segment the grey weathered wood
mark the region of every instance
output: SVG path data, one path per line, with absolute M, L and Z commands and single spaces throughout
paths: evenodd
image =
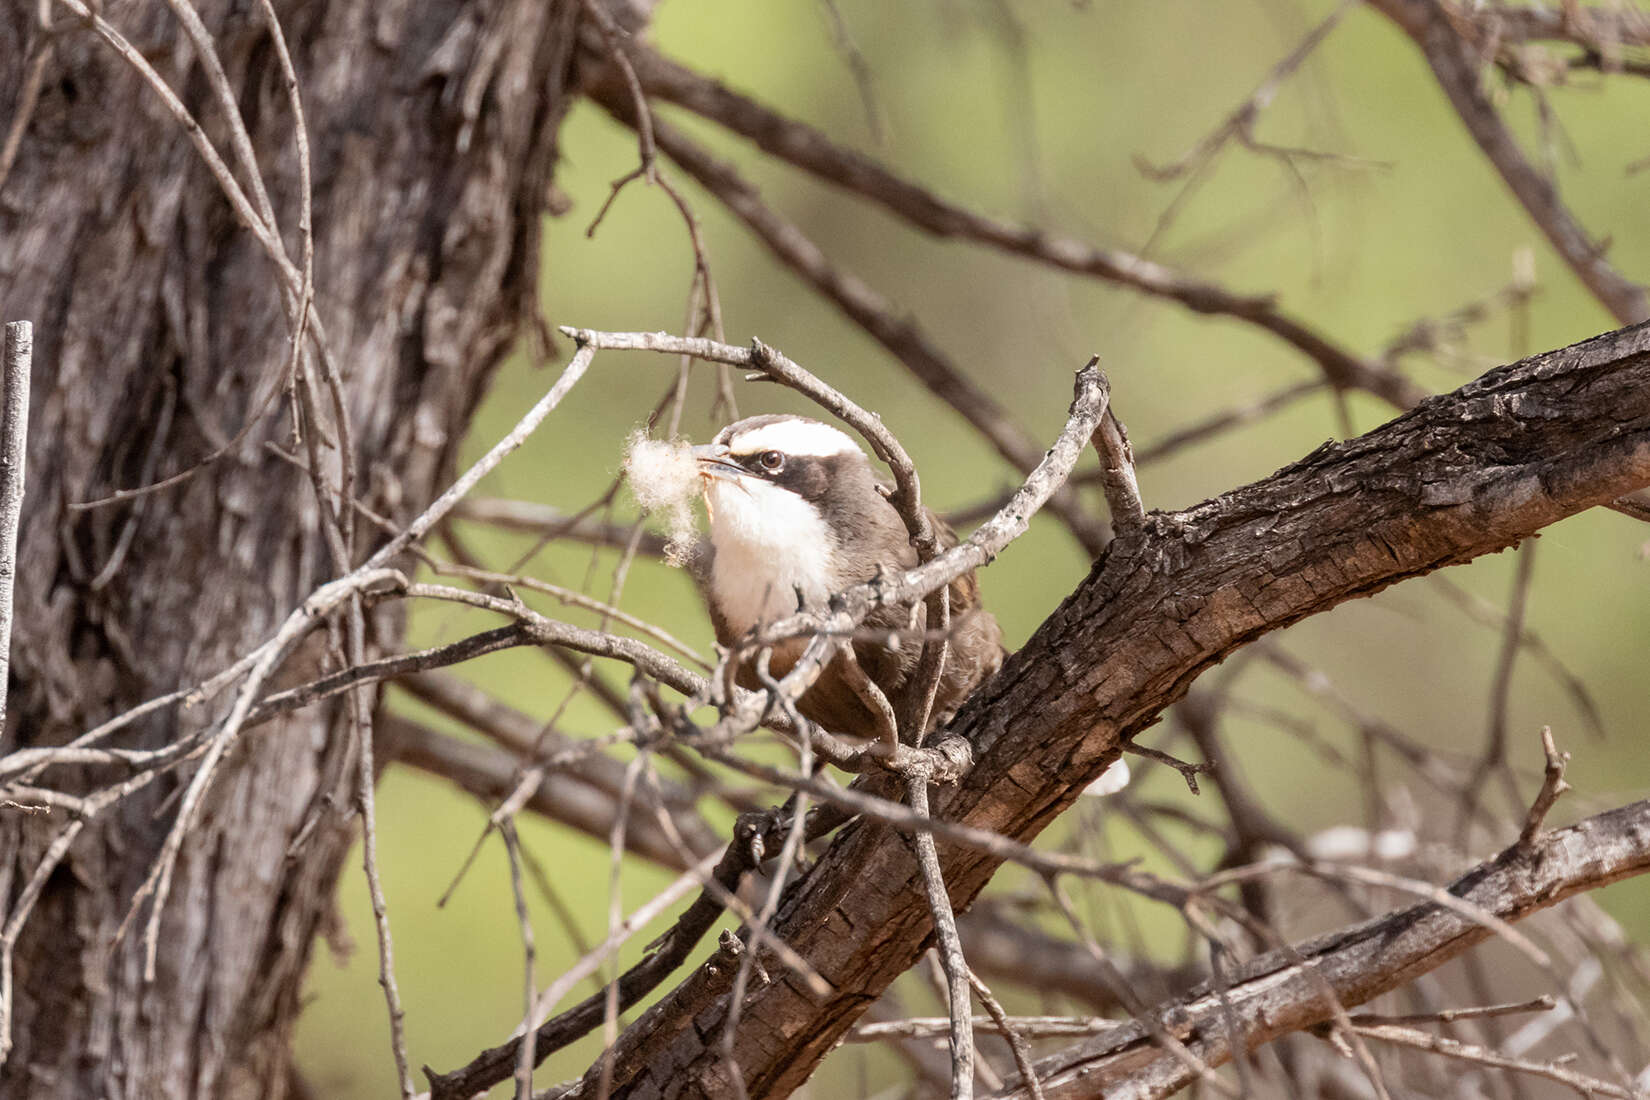
M 1650 325 L 1640 325 L 1500 368 L 1359 438 L 1327 445 L 1268 478 L 1176 514 L 1150 514 L 1144 527 L 1119 538 L 1082 584 L 963 709 L 952 728 L 973 743 L 977 763 L 954 790 L 935 792 L 936 814 L 1031 840 L 1120 754 L 1120 741 L 1145 728 L 1204 671 L 1263 634 L 1405 579 L 1511 546 L 1555 521 L 1650 484 Z M 834 987 L 828 1002 L 818 1005 L 783 978 L 751 994 L 744 1005 L 733 1054 L 751 1096 L 782 1096 L 799 1085 L 870 1002 L 917 959 L 932 931 L 911 847 L 882 826 L 862 821 L 847 826 L 783 903 L 774 928 Z M 725 1016 L 728 975 L 712 967 L 698 970 L 621 1037 L 614 1096 L 728 1096 L 727 1063 L 713 1044 Z M 944 877 L 956 905 L 971 902 L 998 867 L 991 855 L 940 843 Z M 1643 851 L 1650 837 L 1640 829 L 1628 841 Z
M 1324 990 L 1332 989 L 1342 1007 L 1358 1006 L 1463 953 L 1493 935 L 1486 925 L 1434 902 L 1423 902 L 1281 952 L 1268 953 L 1231 976 L 1224 995 L 1206 984 L 1156 1010 L 1159 1020 L 1207 1064 L 1219 1066 L 1234 1055 L 1228 1021 L 1239 1020 L 1245 1045 L 1251 1047 L 1331 1019 L 1335 1010 Z M 1450 891 L 1479 910 L 1513 922 L 1571 896 L 1650 869 L 1650 801 L 1640 801 L 1543 836 L 1524 851 L 1515 846 L 1459 878 Z M 1183 1061 L 1157 1048 L 1143 1026 L 1129 1020 L 1038 1063 L 1037 1069 L 1046 1097 L 1057 1100 L 1105 1096 L 1110 1100 L 1159 1100 L 1191 1084 L 1194 1076 Z M 1296 964 L 1297 958 L 1310 962 L 1317 972 L 1315 977 Z M 1023 1089 L 1010 1094 L 1019 1100 L 1030 1094 Z
M 3 351 L 0 355 L 0 384 L 3 388 L 3 404 L 0 408 L 0 744 L 4 744 L 4 736 L 9 679 L 16 555 L 19 522 L 26 481 L 26 447 L 33 338 L 32 323 L 27 320 L 5 323 Z
M 12 734 L 1 748 L 58 743 L 132 704 L 212 673 L 264 637 L 331 571 L 308 478 L 264 447 L 289 444 L 291 417 L 278 402 L 234 454 L 171 489 L 85 512 L 69 506 L 180 471 L 236 434 L 286 363 L 289 333 L 275 269 L 230 211 L 181 127 L 91 29 L 59 12 L 43 89 L 0 200 L 0 303 L 37 323 L 30 480 L 19 549 Z M 561 118 L 576 2 L 275 3 L 294 57 L 313 151 L 316 304 L 343 372 L 365 504 L 406 520 L 439 489 L 470 413 L 532 304 L 541 218 Z M 340 709 L 330 705 L 285 715 L 245 738 L 219 774 L 179 866 L 161 928 L 157 981 L 143 983 L 139 937 L 112 938 L 172 819 L 174 779 L 162 780 L 83 832 L 42 896 L 16 948 L 15 1048 L 0 1071 L 4 1097 L 280 1096 L 287 1091 L 289 1043 L 303 969 L 350 836 L 351 767 Z M 257 5 L 204 0 L 194 6 L 218 46 L 291 255 L 299 256 L 298 167 L 286 90 Z M 101 9 L 180 95 L 221 150 L 232 145 L 194 51 L 164 3 L 105 3 Z M 0 817 L 0 856 L 25 877 L 62 823 L 60 814 Z M 34 4 L 18 2 L 0 20 L 0 74 L 20 74 L 38 35 Z M 217 717 L 208 707 L 154 715 L 121 736 L 133 747 L 156 747 Z M 318 672 L 319 648 L 304 649 L 284 674 L 294 683 Z M 388 615 L 372 623 L 371 649 L 396 642 L 400 622 Z M 17 81 L 0 77 L 0 118 L 12 118 Z

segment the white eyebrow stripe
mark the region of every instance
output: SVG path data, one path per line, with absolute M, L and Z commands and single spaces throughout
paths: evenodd
M 729 440 L 730 449 L 734 454 L 746 455 L 772 449 L 794 456 L 823 457 L 851 452 L 859 449 L 851 438 L 841 431 L 823 423 L 809 420 L 783 420 L 743 432 Z

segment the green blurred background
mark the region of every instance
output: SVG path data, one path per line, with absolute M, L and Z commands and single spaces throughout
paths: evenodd
M 662 49 L 971 207 L 1103 245 L 1141 250 L 1182 185 L 1149 180 L 1135 162 L 1171 163 L 1219 124 L 1334 4 L 1181 0 L 1014 6 L 981 0 L 896 5 L 839 0 L 839 13 L 869 65 L 880 140 L 832 34 L 826 7 L 812 0 L 671 0 L 658 10 L 654 37 Z M 1497 362 L 1575 341 L 1615 326 L 1553 255 L 1467 136 L 1411 44 L 1380 16 L 1357 8 L 1283 89 L 1256 127 L 1264 141 L 1342 155 L 1284 165 L 1236 146 L 1216 160 L 1151 247 L 1153 257 L 1246 291 L 1279 293 L 1285 306 L 1360 353 L 1375 354 L 1413 323 L 1494 295 L 1512 279 L 1517 252 L 1530 249 L 1540 290 L 1528 307 L 1527 348 L 1509 314 L 1497 307 L 1436 357 L 1405 357 L 1403 367 L 1429 389 L 1448 390 Z M 1040 440 L 1063 422 L 1072 370 L 1098 351 L 1137 449 L 1205 416 L 1316 375 L 1313 363 L 1256 330 L 962 244 L 932 240 L 676 111 L 659 109 L 739 167 L 838 264 L 885 294 Z M 378 795 L 380 849 L 412 1060 L 446 1070 L 506 1036 L 520 1015 L 522 951 L 502 847 L 491 839 L 445 908 L 435 905 L 482 829 L 487 808 L 427 777 L 392 767 Z M 1554 526 L 1539 539 L 1528 622 L 1595 692 L 1607 737 L 1594 738 L 1562 685 L 1527 658 L 1516 666 L 1509 720 L 1520 764 L 1538 766 L 1537 727 L 1549 723 L 1576 757 L 1558 821 L 1645 795 L 1650 768 L 1644 747 L 1647 527 L 1597 511 Z M 959 508 L 1013 483 L 1013 472 L 871 341 L 782 268 L 706 195 L 668 167 L 702 219 L 731 342 L 759 335 L 883 415 L 918 461 L 931 505 Z M 660 190 L 630 186 L 592 240 L 583 232 L 615 179 L 636 165 L 636 139 L 587 103 L 566 121 L 557 181 L 574 208 L 546 229 L 542 300 L 554 324 L 681 332 L 692 260 L 681 219 Z M 1312 661 L 1361 709 L 1430 744 L 1472 750 L 1484 740 L 1498 638 L 1421 580 L 1323 615 L 1279 635 L 1283 647 Z M 1544 130 L 1528 90 L 1501 98 L 1533 157 L 1552 153 L 1564 196 L 1628 277 L 1650 278 L 1649 175 L 1625 171 L 1649 153 L 1650 83 L 1582 74 L 1549 95 L 1560 130 Z M 673 378 L 673 359 L 608 353 L 541 431 L 481 491 L 577 509 L 599 493 L 619 467 L 622 444 Z M 299 1039 L 299 1065 L 323 1097 L 381 1097 L 395 1092 L 369 906 L 356 859 L 340 887 L 341 934 L 316 954 Z M 1177 509 L 1265 475 L 1343 430 L 1334 402 L 1322 392 L 1263 422 L 1140 471 L 1147 507 Z M 1358 818 L 1356 785 L 1265 724 L 1232 719 L 1226 736 L 1270 810 L 1304 831 Z M 1044 518 L 983 576 L 988 603 L 1018 645 L 1087 571 L 1082 555 L 1062 530 Z M 591 942 L 605 929 L 610 868 L 606 845 L 527 819 L 521 831 Z M 543 655 L 516 650 L 466 665 L 462 673 L 517 707 L 548 717 L 568 681 Z M 622 603 L 708 651 L 711 631 L 684 575 L 647 562 L 633 572 Z M 568 348 L 542 370 L 515 356 L 487 397 L 461 461 L 479 456 L 550 383 Z M 888 1056 L 859 1050 L 829 1062 L 814 1095 L 859 1095 L 901 1078 Z M 561 548 L 534 559 L 532 573 L 606 596 L 614 556 Z M 1299 689 L 1259 666 L 1244 672 L 1243 697 L 1313 718 L 1326 738 L 1350 741 Z M 581 953 L 546 904 L 533 897 L 540 985 Z M 1450 572 L 1451 580 L 1504 607 L 1515 557 L 1506 553 Z M 1599 895 L 1638 941 L 1650 940 L 1650 886 L 1637 881 Z M 430 645 L 492 623 L 440 607 L 416 612 L 411 642 Z M 470 526 L 464 532 L 490 563 L 503 568 L 532 542 Z M 644 900 L 670 876 L 629 859 L 621 870 L 626 909 Z M 697 375 L 682 428 L 695 439 L 711 433 L 709 371 Z M 803 408 L 775 387 L 739 386 L 742 413 Z M 545 1084 L 580 1072 L 597 1048 L 589 1041 L 554 1057 L 538 1076 Z M 607 713 L 579 698 L 561 726 L 591 736 L 612 728 Z M 1190 798 L 1174 774 L 1145 767 L 1138 780 L 1153 799 Z M 1389 418 L 1388 408 L 1354 394 L 1348 412 L 1356 432 Z M 1104 851 L 1155 858 L 1138 837 L 1106 835 Z M 392 691 L 392 705 L 451 729 Z

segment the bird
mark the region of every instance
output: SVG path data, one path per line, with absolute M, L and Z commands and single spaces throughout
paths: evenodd
M 821 421 L 799 415 L 769 414 L 744 418 L 721 429 L 708 444 L 693 447 L 709 527 L 694 554 L 693 573 L 703 593 L 719 644 L 732 648 L 756 628 L 804 611 L 826 611 L 832 596 L 884 573 L 911 568 L 919 562 L 906 526 L 890 498 L 892 490 L 861 447 L 843 431 Z M 852 656 L 838 652 L 795 705 L 802 716 L 837 735 L 870 739 L 887 732 L 852 665 L 856 664 L 896 709 L 921 657 L 926 610 L 921 604 L 879 605 L 869 614 L 852 643 Z M 949 646 L 926 732 L 948 723 L 964 700 L 1002 665 L 1006 653 L 998 620 L 981 606 L 978 581 L 972 570 L 951 581 Z M 806 648 L 808 638 L 792 638 L 772 646 L 768 671 L 777 678 L 790 670 Z M 739 663 L 735 680 L 749 688 L 759 687 L 754 656 Z M 941 549 L 956 545 L 956 534 L 930 511 Z

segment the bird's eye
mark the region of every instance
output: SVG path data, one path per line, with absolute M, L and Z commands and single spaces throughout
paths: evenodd
M 775 450 L 769 450 L 761 454 L 758 458 L 758 462 L 764 471 L 771 474 L 779 472 L 784 466 L 785 457 L 782 452 Z

